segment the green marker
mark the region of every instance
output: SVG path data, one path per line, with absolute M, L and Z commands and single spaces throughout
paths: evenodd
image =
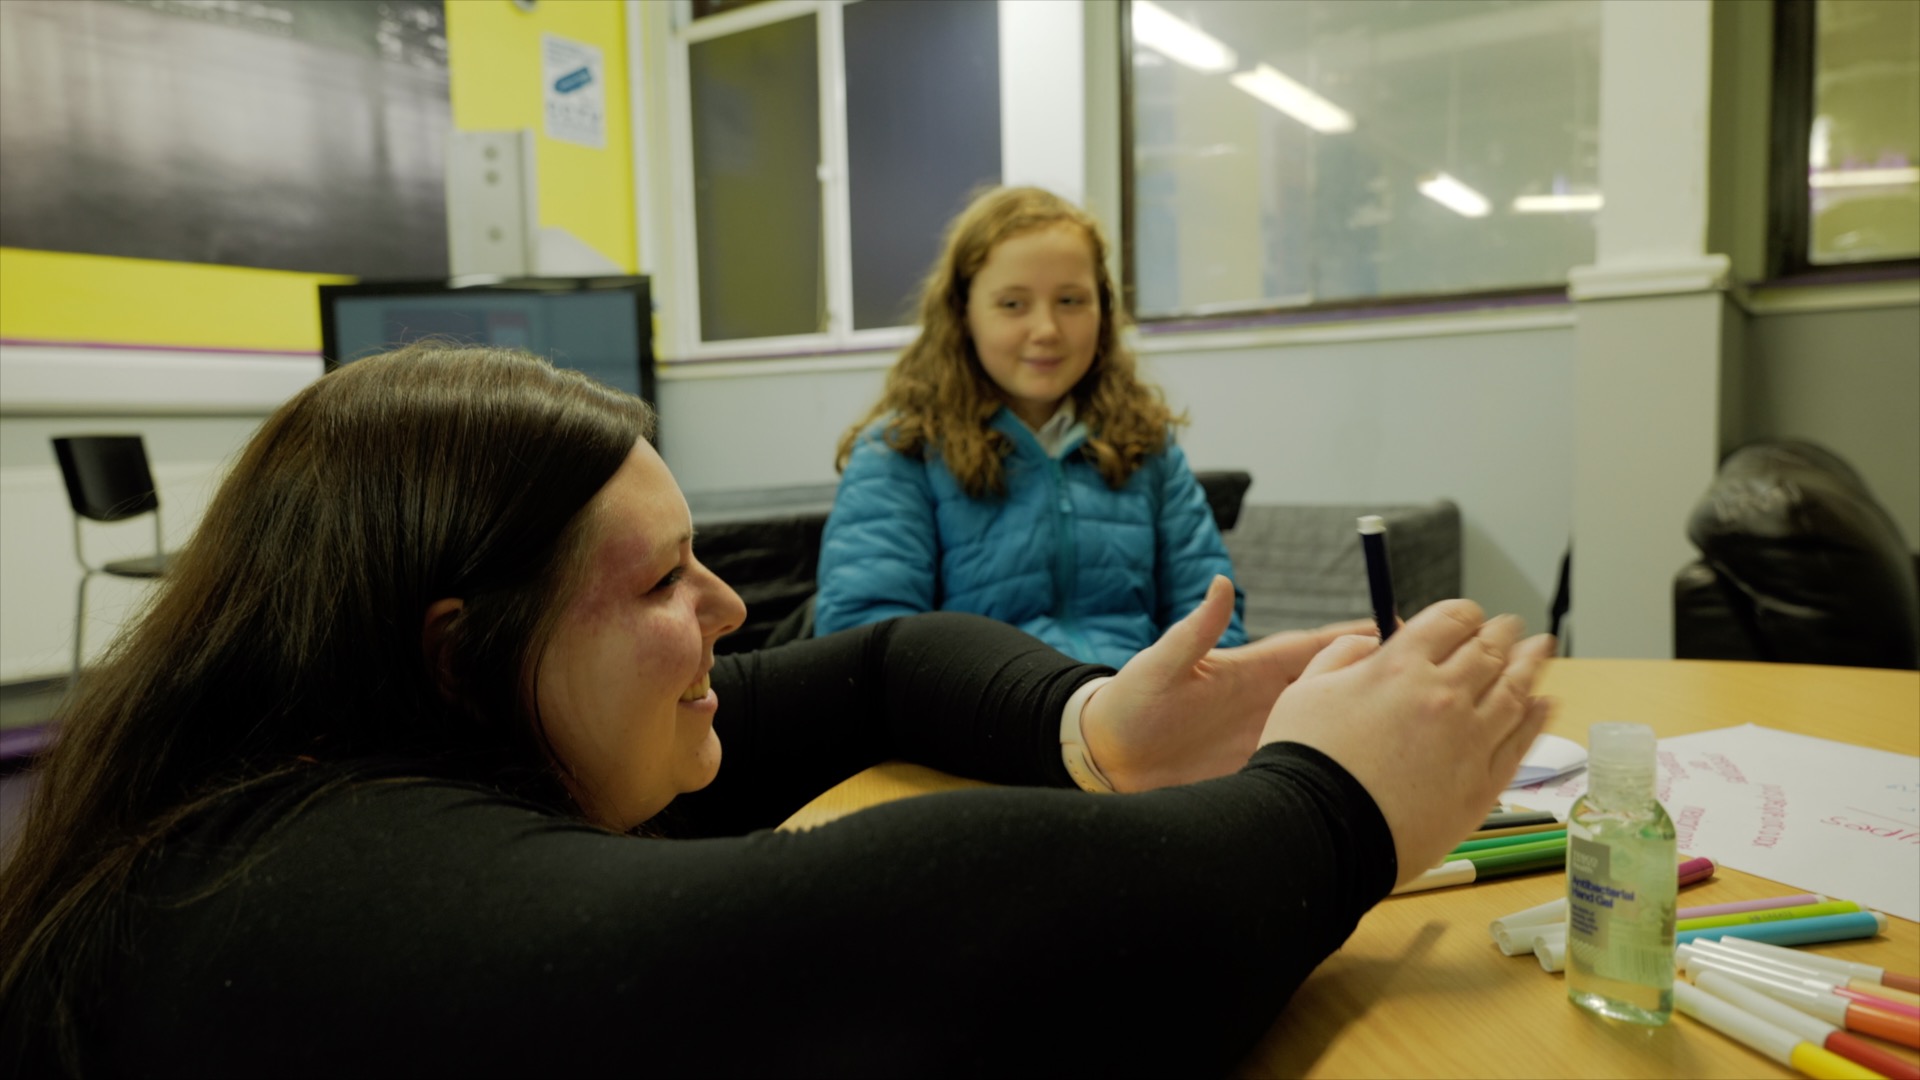
M 1567 832 L 1562 830 L 1465 841 L 1451 850 L 1450 856 L 1463 856 L 1471 852 L 1524 844 L 1557 840 L 1564 841 Z

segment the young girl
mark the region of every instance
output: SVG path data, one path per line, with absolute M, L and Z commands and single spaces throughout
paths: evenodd
M 1200 486 L 1169 433 L 1178 422 L 1156 389 L 1140 381 L 1118 333 L 1122 318 L 1098 226 L 1089 215 L 1056 195 L 1034 188 L 1003 188 L 980 195 L 954 222 L 921 295 L 921 334 L 891 370 L 879 404 L 843 437 L 836 462 L 843 475 L 823 539 L 814 625 L 821 635 L 910 612 L 964 610 L 1007 621 L 1082 661 L 1120 665 L 1200 603 L 1214 574 L 1232 575 L 1229 558 Z M 1236 588 L 1235 613 L 1221 646 L 1242 644 L 1244 599 Z

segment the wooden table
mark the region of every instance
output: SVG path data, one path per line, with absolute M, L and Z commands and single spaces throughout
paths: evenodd
M 1683 1017 L 1664 1028 L 1647 1029 L 1595 1019 L 1567 1003 L 1562 975 L 1545 973 L 1531 957 L 1503 957 L 1485 929 L 1493 919 L 1563 894 L 1564 876 L 1544 873 L 1386 899 L 1365 918 L 1351 939 L 1304 984 L 1244 1069 L 1251 1076 L 1376 1077 L 1791 1077 L 1799 1074 Z M 1583 743 L 1588 725 L 1603 721 L 1644 721 L 1665 737 L 1749 723 L 1920 757 L 1920 673 L 1757 663 L 1575 659 L 1552 662 L 1540 688 L 1561 703 L 1549 730 Z M 787 823 L 795 828 L 816 825 L 868 805 L 928 792 L 978 785 L 917 766 L 889 764 L 865 771 L 821 795 Z M 1813 947 L 1819 952 L 1909 972 L 1920 971 L 1920 925 L 1892 917 L 1888 932 L 1875 939 Z M 1722 867 L 1712 881 L 1682 890 L 1683 907 L 1803 891 Z M 1882 1044 L 1906 1060 L 1920 1062 L 1920 1052 Z

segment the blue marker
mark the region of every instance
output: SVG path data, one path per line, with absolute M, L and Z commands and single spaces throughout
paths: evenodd
M 1386 528 L 1382 516 L 1368 515 L 1357 519 L 1367 571 L 1372 610 L 1381 642 L 1385 643 L 1397 627 L 1397 616 L 1386 542 Z

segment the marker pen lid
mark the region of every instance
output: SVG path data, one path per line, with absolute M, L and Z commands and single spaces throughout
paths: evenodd
M 1490 923 L 1490 933 L 1496 934 L 1502 929 L 1510 929 L 1528 926 L 1564 922 L 1567 915 L 1567 899 L 1563 896 L 1552 900 L 1502 917 Z
M 1503 955 L 1512 956 L 1534 953 L 1538 942 L 1544 939 L 1558 939 L 1563 944 L 1567 934 L 1567 923 L 1561 922 L 1500 930 L 1495 936 L 1496 942 Z
M 1696 857 L 1681 862 L 1677 868 L 1678 884 L 1683 886 L 1693 884 L 1711 878 L 1715 872 L 1716 867 L 1712 860 L 1705 857 Z
M 1425 871 L 1414 879 L 1393 889 L 1390 896 L 1459 884 L 1471 883 L 1476 880 L 1476 870 L 1474 862 L 1463 859 L 1447 862 Z
M 1564 970 L 1565 964 L 1567 938 L 1564 933 L 1556 936 L 1542 936 L 1534 943 L 1534 954 L 1546 972 L 1560 972 Z

